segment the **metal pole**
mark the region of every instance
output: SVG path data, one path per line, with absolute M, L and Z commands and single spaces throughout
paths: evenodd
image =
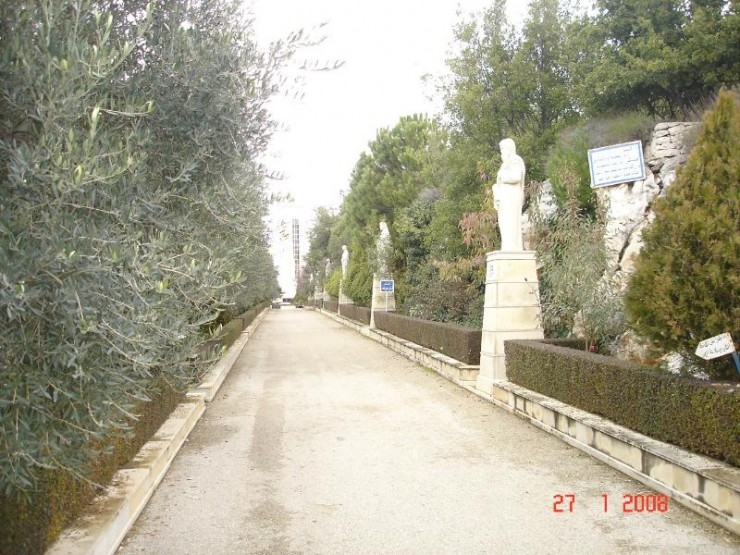
M 733 351 L 732 356 L 736 367 L 736 371 L 740 377 L 740 356 L 739 356 L 737 351 Z

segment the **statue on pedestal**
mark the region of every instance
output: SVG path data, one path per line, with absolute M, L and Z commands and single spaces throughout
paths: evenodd
M 341 267 L 342 271 L 342 282 L 346 278 L 348 271 L 348 266 L 349 262 L 350 254 L 346 245 L 342 245 Z
M 380 231 L 380 235 L 377 241 L 376 245 L 378 268 L 381 279 L 389 276 L 388 264 L 391 252 L 391 240 L 389 230 L 386 222 L 381 221 L 379 225 Z
M 501 238 L 501 251 L 523 251 L 522 228 L 522 213 L 524 197 L 525 164 L 522 158 L 516 154 L 516 149 L 514 141 L 507 137 L 499 143 L 502 160 L 502 164 L 498 172 L 496 182 L 493 187 L 494 206 L 498 215 L 498 222 Z

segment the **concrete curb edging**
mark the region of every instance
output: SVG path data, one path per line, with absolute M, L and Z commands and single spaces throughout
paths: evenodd
M 523 419 L 644 484 L 671 497 L 681 504 L 740 536 L 740 469 L 710 458 L 692 453 L 675 446 L 653 439 L 600 417 L 506 381 L 493 381 L 493 395 L 488 395 L 474 387 L 477 367 L 467 367 L 460 362 L 382 331 L 368 327 L 335 314 L 319 309 L 321 313 L 384 345 L 397 353 L 434 371 L 474 394 Z
M 213 399 L 251 336 L 261 322 L 269 308 L 261 312 L 205 376 L 203 382 L 188 392 L 186 400 L 178 405 L 169 417 L 126 467 L 117 471 L 106 491 L 95 499 L 89 510 L 69 527 L 65 529 L 55 543 L 46 551 L 46 555 L 110 555 L 114 554 L 166 473 L 180 449 L 206 409 L 206 403 Z
M 204 377 L 202 383 L 191 390 L 191 392 L 203 395 L 206 402 L 211 402 L 214 398 L 223 383 L 235 361 L 239 356 L 254 332 L 261 322 L 269 308 L 263 310 L 241 334 L 218 362 L 214 364 Z

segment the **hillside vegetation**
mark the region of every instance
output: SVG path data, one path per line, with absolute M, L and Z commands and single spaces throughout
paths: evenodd
M 735 87 L 740 79 L 740 19 L 735 1 L 597 0 L 588 12 L 565 0 L 533 0 L 520 30 L 507 23 L 504 2 L 497 2 L 481 13 L 456 23 L 454 53 L 447 62 L 449 73 L 438 82 L 445 109 L 436 120 L 419 115 L 402 117 L 393 128 L 379 130 L 367 151 L 360 154 L 343 203 L 336 213 L 322 208 L 317 214 L 304 276 L 314 275 L 313 283 L 304 278 L 298 289 L 304 296 L 323 285 L 326 258 L 338 269 L 342 243 L 349 245 L 352 252 L 345 291 L 358 304 L 369 305 L 374 244 L 379 222 L 385 220 L 390 228 L 394 254 L 392 267 L 400 312 L 433 320 L 481 325 L 486 252 L 496 249 L 499 241 L 491 194 L 492 177 L 500 164 L 498 142 L 511 136 L 526 163 L 531 195 L 545 179 L 551 180 L 559 212 L 540 229 L 548 245 L 541 283 L 548 335 L 570 334 L 579 315 L 582 327 L 597 342 L 607 342 L 626 327 L 621 299 L 606 295 L 601 277 L 605 259 L 600 240 L 604 223 L 591 189 L 586 150 L 635 139 L 646 141 L 658 120 L 698 120 L 722 87 Z M 737 217 L 727 220 L 728 229 L 737 235 Z M 719 170 L 720 162 L 701 171 Z M 737 181 L 726 185 L 737 190 Z

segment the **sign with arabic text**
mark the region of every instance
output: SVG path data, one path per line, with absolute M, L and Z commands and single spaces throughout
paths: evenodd
M 730 333 L 725 333 L 703 340 L 698 345 L 695 354 L 705 360 L 709 360 L 735 352 L 734 342 L 731 337 Z
M 627 183 L 645 179 L 646 175 L 643 154 L 642 141 L 636 141 L 588 150 L 588 157 L 591 176 L 591 184 L 592 188 L 604 187 L 622 183 Z

